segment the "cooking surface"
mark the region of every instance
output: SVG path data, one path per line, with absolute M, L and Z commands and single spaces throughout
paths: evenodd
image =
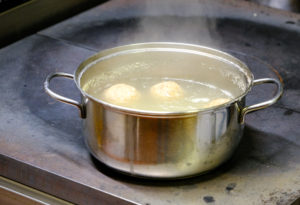
M 225 204 L 288 204 L 300 197 L 300 124 L 300 80 L 300 15 L 257 6 L 247 2 L 221 1 L 188 1 L 184 5 L 174 4 L 170 10 L 165 4 L 154 9 L 154 0 L 143 4 L 138 1 L 123 1 L 108 2 L 38 33 L 0 50 L 0 78 L 1 86 L 0 111 L 0 174 L 12 179 L 75 203 L 88 204 L 96 204 L 100 202 L 104 204 L 126 204 L 130 201 L 143 204 Z M 210 174 L 189 179 L 173 181 L 152 181 L 132 178 L 115 172 L 92 159 L 85 147 L 81 129 L 81 122 L 77 109 L 53 100 L 43 92 L 43 82 L 49 72 L 62 71 L 72 73 L 83 60 L 100 50 L 124 44 L 145 41 L 176 41 L 206 45 L 228 51 L 232 50 L 257 56 L 275 66 L 285 83 L 285 92 L 280 102 L 270 108 L 247 115 L 244 138 L 238 151 L 231 161 Z M 248 57 L 242 57 L 239 53 L 233 52 L 248 63 L 256 78 L 263 77 L 277 77 L 269 68 Z M 79 94 L 71 80 L 54 80 L 53 89 L 68 96 L 78 99 Z M 257 86 L 247 99 L 249 103 L 257 102 L 272 95 L 272 86 Z M 211 16 L 205 18 L 200 15 Z
M 300 2 L 297 0 L 287 0 L 283 1 L 279 0 L 246 0 L 249 1 L 254 2 L 260 4 L 275 8 L 282 9 L 295 12 L 300 12 Z

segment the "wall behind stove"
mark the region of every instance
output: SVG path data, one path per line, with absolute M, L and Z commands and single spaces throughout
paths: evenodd
M 0 47 L 7 45 L 17 40 L 33 33 L 37 31 L 50 25 L 60 21 L 82 11 L 92 7 L 98 4 L 105 2 L 106 0 L 40 0 L 0 0 Z

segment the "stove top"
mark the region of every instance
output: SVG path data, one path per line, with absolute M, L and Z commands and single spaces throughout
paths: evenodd
M 160 1 L 117 0 L 108 2 L 19 41 L 0 50 L 0 90 L 1 94 L 0 103 L 0 175 L 14 180 L 77 204 L 96 204 L 100 202 L 104 204 L 205 204 L 209 203 L 236 204 L 288 204 L 300 197 L 300 91 L 300 68 L 300 15 L 260 6 L 246 2 L 229 0 L 207 1 L 173 1 L 171 5 Z M 120 45 L 148 41 L 170 41 L 200 44 L 230 52 L 240 58 L 248 64 L 257 78 L 264 77 L 282 78 L 285 90 L 282 99 L 272 107 L 247 115 L 244 138 L 238 151 L 230 162 L 209 174 L 188 179 L 171 181 L 161 181 L 137 179 L 117 173 L 94 160 L 85 147 L 81 129 L 81 121 L 75 108 L 55 101 L 44 93 L 43 82 L 50 72 L 61 71 L 72 73 L 83 60 L 101 50 Z M 56 80 L 53 89 L 67 96 L 79 99 L 79 93 L 72 81 Z M 247 98 L 248 103 L 254 103 L 270 96 L 272 87 L 261 90 L 258 85 Z M 274 72 L 269 65 L 277 69 L 278 73 Z M 261 60 L 268 63 L 262 65 Z

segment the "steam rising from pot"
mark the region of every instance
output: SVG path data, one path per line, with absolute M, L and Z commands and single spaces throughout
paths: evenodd
M 199 44 L 217 48 L 219 47 L 216 39 L 221 39 L 216 37 L 216 21 L 212 18 L 207 18 L 210 9 L 208 4 L 199 3 L 198 0 L 191 0 L 187 2 L 180 0 L 149 0 L 142 3 L 139 9 L 139 18 L 135 28 L 130 34 L 126 33 L 120 35 L 119 44 L 126 44 L 135 43 L 164 41 L 167 42 L 177 42 Z M 201 15 L 205 14 L 205 16 Z

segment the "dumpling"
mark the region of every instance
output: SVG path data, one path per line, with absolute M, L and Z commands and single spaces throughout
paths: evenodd
M 211 101 L 204 107 L 207 108 L 217 106 L 223 104 L 224 104 L 230 101 L 230 99 L 228 98 L 218 98 L 216 99 Z
M 182 97 L 184 93 L 183 90 L 180 85 L 173 81 L 166 81 L 154 85 L 150 88 L 150 92 L 152 96 L 158 98 L 166 100 L 178 99 L 178 98 Z
M 125 84 L 119 83 L 121 84 L 116 84 L 110 87 L 104 91 L 104 99 L 111 103 L 118 104 L 118 105 L 127 104 L 131 102 L 133 102 L 139 99 L 140 95 L 140 94 L 136 89 L 135 87 Z

